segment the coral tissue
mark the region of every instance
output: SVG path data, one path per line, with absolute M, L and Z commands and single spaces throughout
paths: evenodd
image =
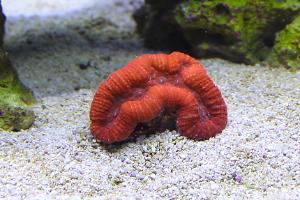
M 204 140 L 214 136 L 222 131 L 225 127 L 227 123 L 227 108 L 225 103 L 219 90 L 207 73 L 203 66 L 195 59 L 183 53 L 177 52 L 169 54 L 146 54 L 138 57 L 129 62 L 127 65 L 111 74 L 99 87 L 95 95 L 91 105 L 90 115 L 91 123 L 91 132 L 96 139 L 108 144 L 125 140 L 133 133 L 138 123 L 147 123 L 159 116 L 165 110 L 171 110 L 175 112 L 177 120 L 176 121 L 177 130 L 183 135 L 189 138 L 199 140 Z

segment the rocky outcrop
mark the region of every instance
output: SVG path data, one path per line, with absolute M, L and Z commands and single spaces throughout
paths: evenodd
M 2 12 L 1 5 L 0 7 L 1 11 L 0 16 L 0 38 L 1 42 L 0 51 L 0 130 L 19 130 L 28 128 L 33 123 L 35 118 L 33 112 L 28 109 L 28 105 L 34 104 L 35 100 L 31 92 L 21 83 L 17 77 L 15 70 L 13 69 L 6 52 L 2 48 L 3 41 L 4 27 L 5 17 Z
M 145 0 L 146 4 L 141 9 L 135 13 L 134 17 L 138 24 L 138 32 L 142 34 L 145 40 L 146 46 L 157 48 L 170 48 L 170 50 L 180 49 L 193 51 L 192 53 L 202 57 L 220 57 L 238 62 L 243 62 L 252 64 L 265 61 L 274 66 L 283 65 L 288 68 L 300 69 L 299 61 L 300 49 L 299 45 L 300 35 L 299 28 L 300 2 L 295 0 L 278 1 L 272 0 L 260 1 L 240 0 L 242 1 L 198 0 L 179 0 L 175 1 L 165 0 L 161 1 Z
M 276 38 L 274 47 L 272 49 L 271 53 L 268 58 L 268 63 L 273 63 L 279 65 L 279 64 L 283 64 L 288 67 L 296 69 L 300 69 L 300 15 L 299 15 L 284 29 L 278 33 Z

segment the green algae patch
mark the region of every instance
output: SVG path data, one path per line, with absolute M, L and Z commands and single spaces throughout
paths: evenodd
M 229 0 L 222 1 L 218 0 L 208 1 L 203 1 L 200 3 L 196 0 L 192 0 L 179 3 L 175 10 L 175 20 L 183 30 L 183 33 L 189 42 L 195 44 L 195 50 L 199 52 L 205 52 L 210 55 L 222 55 L 232 60 L 241 61 L 248 63 L 256 63 L 262 61 L 268 58 L 276 41 L 275 40 L 276 33 L 284 28 L 288 23 L 292 21 L 295 16 L 300 10 L 300 5 L 299 1 L 290 0 L 282 1 L 269 0 L 265 1 L 253 0 L 255 1 L 243 0 L 239 1 Z M 289 28 L 286 32 L 290 31 Z
M 300 69 L 300 16 L 298 16 L 292 23 L 287 26 L 284 30 L 280 31 L 276 37 L 276 42 L 274 47 L 268 59 L 269 64 L 274 64 L 278 65 L 283 64 L 288 68 L 289 68 L 293 70 Z
M 150 41 L 149 47 L 166 45 L 181 41 L 185 42 L 184 46 L 189 47 L 192 54 L 199 57 L 219 57 L 236 62 L 243 62 L 248 64 L 252 64 L 274 60 L 277 62 L 268 62 L 273 66 L 282 65 L 289 68 L 299 69 L 299 40 L 300 35 L 299 28 L 300 4 L 300 0 L 242 0 L 238 1 L 234 0 L 186 0 L 162 1 L 170 4 L 169 6 L 157 7 L 160 1 L 151 1 L 149 0 L 144 7 L 139 10 L 140 16 L 135 18 L 138 25 L 138 31 L 145 36 L 145 41 Z M 168 29 L 164 28 L 164 31 L 158 30 L 162 27 L 168 27 Z M 185 50 L 181 48 L 176 49 L 172 48 L 169 50 Z M 178 39 L 174 39 L 174 34 Z M 284 56 L 280 56 L 283 52 Z
M 31 92 L 21 83 L 17 77 L 16 73 L 13 69 L 7 55 L 4 50 L 0 50 L 0 130 L 18 130 L 25 129 L 29 128 L 34 121 L 35 117 L 33 112 L 27 108 L 31 105 L 36 102 Z

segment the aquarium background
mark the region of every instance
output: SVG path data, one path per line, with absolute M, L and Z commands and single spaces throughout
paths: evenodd
M 0 198 L 5 199 L 279 199 L 300 199 L 300 160 L 300 131 L 299 14 L 299 1 L 294 0 L 278 1 L 214 1 L 185 0 L 180 1 L 128 0 L 86 0 L 82 1 L 62 0 L 58 1 L 34 0 L 14 1 L 2 0 L 1 30 L 0 73 Z M 169 53 L 173 51 L 181 51 L 199 59 L 222 93 L 228 108 L 228 125 L 222 133 L 206 141 L 193 141 L 182 136 L 175 130 L 154 131 L 148 135 L 142 135 L 121 144 L 103 145 L 91 136 L 89 115 L 91 102 L 98 87 L 110 74 L 138 56 L 151 53 Z

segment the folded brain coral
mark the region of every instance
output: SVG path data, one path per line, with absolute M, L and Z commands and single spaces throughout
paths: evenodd
M 176 123 L 178 131 L 186 137 L 198 140 L 204 140 L 214 136 L 225 128 L 227 123 L 227 107 L 218 88 L 211 79 L 202 65 L 195 59 L 185 54 L 178 52 L 174 52 L 168 55 L 166 54 L 145 54 L 130 61 L 127 65 L 113 73 L 100 85 L 95 95 L 91 105 L 90 115 L 91 123 L 91 132 L 96 139 L 108 144 L 125 140 L 133 133 L 138 123 L 144 123 L 149 122 L 154 119 L 162 113 L 164 109 L 170 109 L 174 110 L 177 118 Z

